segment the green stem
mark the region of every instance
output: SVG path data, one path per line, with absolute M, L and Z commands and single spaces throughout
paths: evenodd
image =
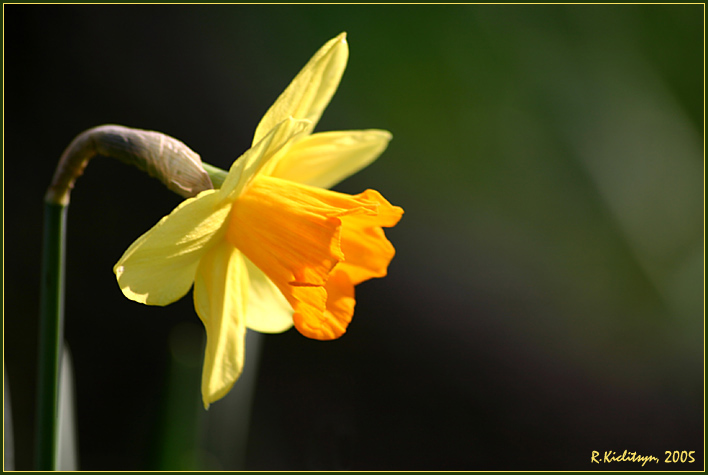
M 224 170 L 209 164 L 205 162 L 202 162 L 202 166 L 209 176 L 215 189 L 219 189 L 222 185 L 228 173 L 228 172 Z
M 37 405 L 36 470 L 56 470 L 58 429 L 58 397 L 59 379 L 63 340 L 65 242 L 67 206 L 45 201 L 44 227 L 40 311 L 39 370 Z

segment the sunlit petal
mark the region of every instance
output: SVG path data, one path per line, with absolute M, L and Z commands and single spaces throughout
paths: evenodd
M 114 267 L 118 283 L 125 296 L 137 302 L 152 305 L 166 305 L 177 300 L 186 294 L 192 285 L 199 260 L 210 247 L 224 235 L 222 231 L 230 210 L 229 206 L 220 205 L 216 192 L 208 189 L 196 197 L 185 200 L 167 216 L 163 217 L 154 227 L 144 234 L 131 245 Z
M 335 329 L 332 333 L 335 338 L 341 335 L 346 329 L 352 319 L 356 302 L 354 296 L 355 293 L 354 286 L 348 273 L 338 267 L 342 264 L 339 264 L 331 274 L 325 287 L 327 294 L 327 299 L 325 313 L 325 318 L 332 328 Z
M 381 130 L 366 130 L 362 131 L 344 131 L 319 133 L 308 136 L 300 140 L 291 147 L 286 154 L 279 155 L 264 171 L 268 175 L 322 188 L 329 188 L 362 169 L 374 161 L 386 148 L 391 138 L 391 133 Z
M 374 190 L 367 190 L 358 196 L 372 202 L 378 203 L 377 213 L 375 217 L 358 214 L 354 214 L 344 217 L 341 238 L 341 247 L 346 259 L 336 267 L 340 270 L 346 271 L 354 285 L 375 277 L 383 277 L 387 275 L 387 268 L 395 253 L 394 247 L 386 237 L 382 227 L 392 227 L 396 225 L 404 212 L 400 207 L 391 205 L 381 194 Z
M 224 396 L 231 388 L 240 375 L 244 364 L 245 319 L 248 290 L 248 277 L 243 255 L 226 241 L 222 241 L 203 256 L 197 270 L 195 281 L 194 296 L 195 308 L 205 327 L 207 338 L 202 378 L 202 394 L 205 407 Z
M 297 136 L 305 133 L 309 126 L 310 121 L 288 117 L 277 124 L 256 144 L 233 163 L 226 178 L 218 192 L 222 200 L 227 201 L 235 199 L 258 173 L 274 156 L 284 154 Z
M 342 76 L 348 59 L 348 46 L 346 40 L 346 34 L 342 33 L 325 44 L 309 61 L 266 113 L 258 125 L 254 135 L 253 144 L 257 143 L 277 124 L 288 117 L 311 120 L 310 132 L 314 128 L 339 85 Z

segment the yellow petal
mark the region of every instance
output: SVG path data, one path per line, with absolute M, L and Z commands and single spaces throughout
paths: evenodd
M 264 333 L 282 333 L 293 326 L 293 309 L 280 291 L 265 274 L 244 256 L 249 278 L 249 285 L 247 319 L 246 324 L 248 328 Z
M 202 377 L 202 394 L 205 407 L 226 395 L 242 372 L 245 350 L 245 315 L 247 303 L 248 277 L 242 254 L 227 242 L 222 241 L 203 256 L 196 273 L 194 293 L 195 308 L 205 327 L 207 339 Z
M 362 169 L 374 161 L 386 148 L 392 137 L 389 132 L 381 130 L 365 130 L 363 131 L 343 131 L 319 133 L 308 136 L 295 143 L 286 153 L 281 155 L 270 163 L 268 169 L 263 171 L 268 175 L 322 188 L 329 188 Z
M 259 172 L 274 156 L 285 153 L 298 136 L 305 133 L 310 124 L 308 120 L 297 119 L 287 117 L 276 125 L 256 144 L 248 150 L 238 159 L 232 165 L 219 191 L 219 195 L 223 201 L 232 201 L 241 194 L 244 189 Z
M 152 305 L 166 305 L 179 299 L 186 294 L 192 285 L 199 260 L 210 247 L 223 235 L 222 228 L 226 221 L 230 210 L 229 206 L 219 206 L 219 200 L 215 190 L 206 190 L 196 197 L 185 200 L 167 216 L 163 217 L 155 226 L 140 237 L 131 245 L 114 267 L 118 283 L 125 296 L 137 302 Z
M 329 41 L 314 55 L 270 108 L 261 120 L 254 134 L 253 144 L 258 142 L 278 123 L 290 116 L 299 119 L 308 119 L 311 123 L 310 131 L 314 128 L 338 87 L 348 59 L 348 48 L 345 32 Z

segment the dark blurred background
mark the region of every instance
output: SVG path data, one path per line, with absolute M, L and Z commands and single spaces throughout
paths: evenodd
M 406 5 L 53 6 L 4 5 L 4 361 L 11 394 L 16 469 L 31 469 L 42 208 L 42 199 L 62 150 L 83 130 L 106 122 L 160 131 L 184 141 L 209 163 L 226 168 L 247 148 L 260 117 L 309 58 L 328 39 L 347 30 L 351 54 L 342 84 L 316 130 L 389 129 L 395 138 L 379 161 L 335 188 L 352 194 L 373 187 L 407 212 L 399 225 L 387 233 L 398 250 L 388 277 L 358 286 L 356 314 L 348 332 L 337 342 L 312 342 L 293 330 L 279 335 L 249 335 L 248 376 L 206 413 L 199 400 L 202 330 L 189 296 L 166 308 L 145 307 L 123 298 L 111 269 L 125 249 L 181 201 L 151 178 L 109 159 L 94 159 L 74 189 L 69 216 L 66 337 L 73 359 L 80 470 L 196 469 L 303 470 L 704 470 L 703 172 L 703 5 Z M 661 464 L 591 464 L 591 451 L 627 451 L 659 457 Z M 665 464 L 665 451 L 695 451 L 693 464 Z

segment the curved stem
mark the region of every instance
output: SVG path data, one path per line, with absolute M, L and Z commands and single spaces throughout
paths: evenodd
M 58 403 L 59 379 L 63 345 L 65 252 L 66 223 L 71 190 L 91 158 L 97 155 L 107 156 L 135 166 L 160 180 L 171 190 L 184 197 L 194 196 L 204 190 L 214 188 L 209 175 L 203 167 L 200 157 L 181 141 L 157 132 L 135 129 L 114 125 L 104 125 L 87 130 L 76 137 L 63 153 L 45 197 L 45 204 L 39 332 L 39 369 L 37 405 L 37 426 L 35 456 L 37 470 L 56 470 L 57 456 Z M 210 172 L 222 182 L 226 172 L 215 167 L 209 166 Z
M 158 132 L 142 130 L 115 125 L 103 125 L 84 131 L 75 138 L 63 153 L 50 186 L 45 196 L 45 201 L 68 206 L 70 193 L 77 178 L 82 174 L 90 159 L 97 155 L 114 158 L 136 167 L 158 179 L 172 191 L 186 198 L 197 195 L 201 191 L 213 188 L 210 178 L 204 169 L 199 155 L 182 142 L 174 138 Z

